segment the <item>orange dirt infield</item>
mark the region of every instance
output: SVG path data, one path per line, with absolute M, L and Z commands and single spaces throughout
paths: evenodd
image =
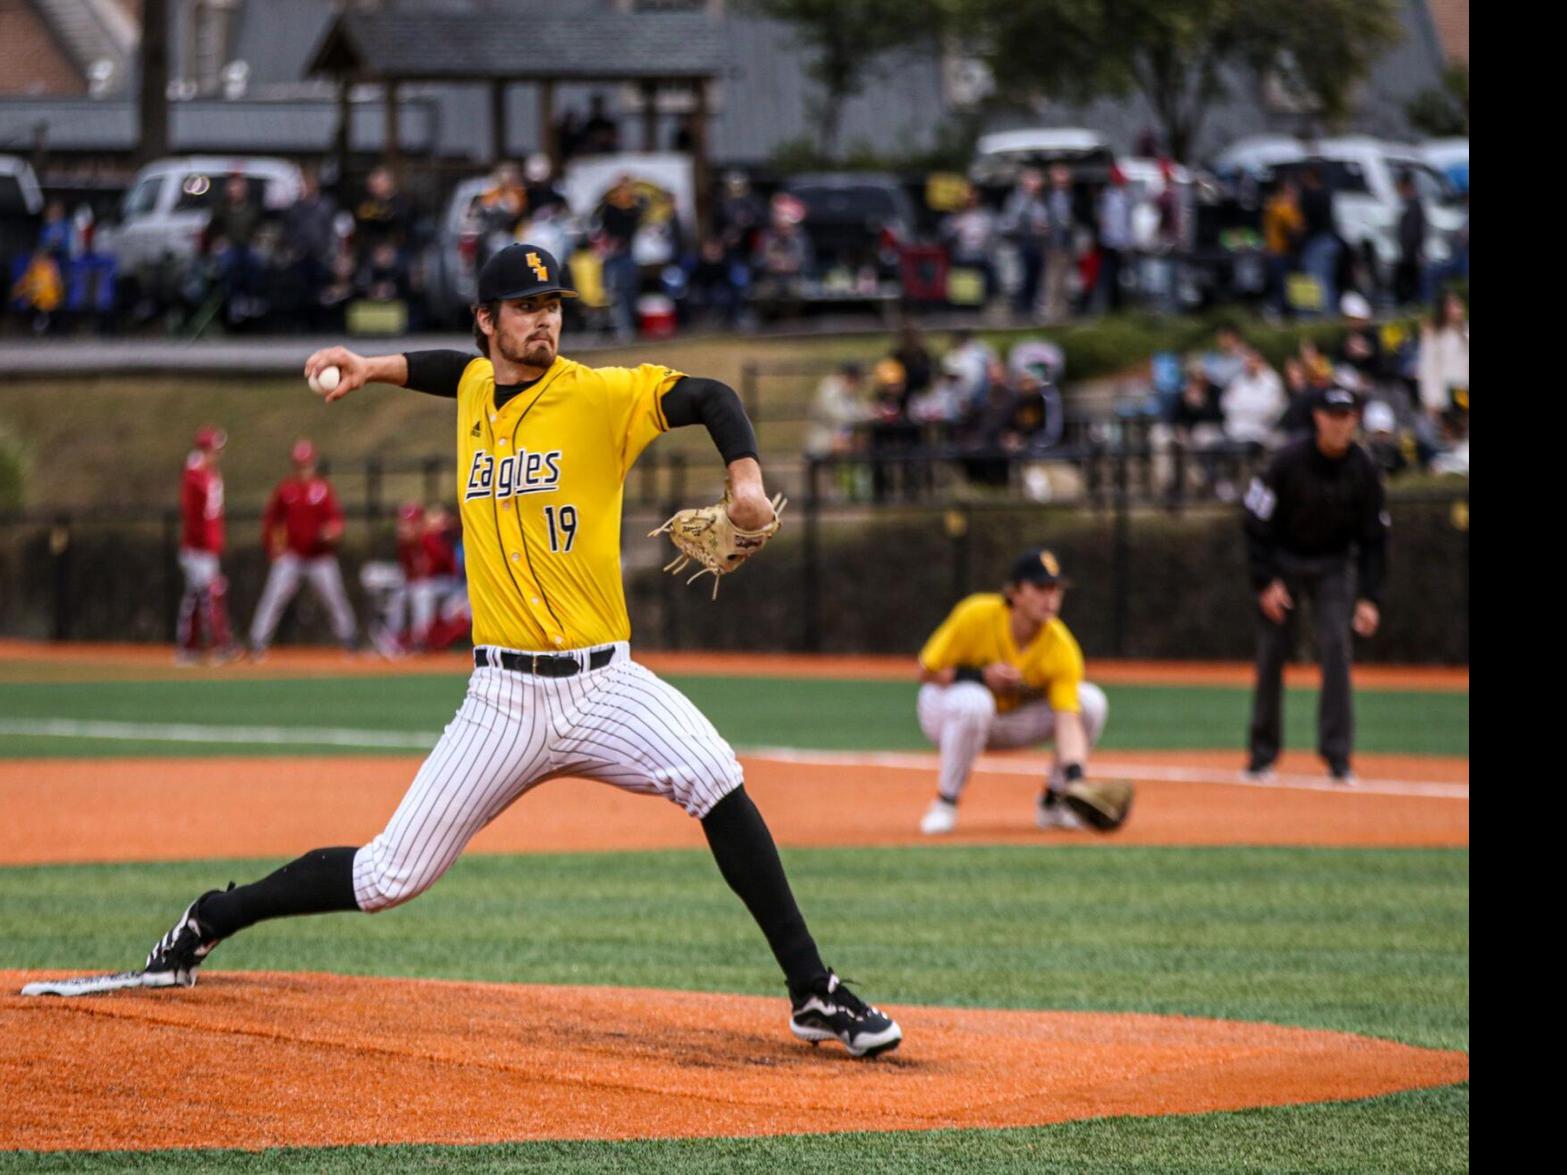
M 169 646 L 53 643 L 0 639 L 0 666 L 10 663 L 7 680 L 50 679 L 65 673 L 77 678 L 90 665 L 94 678 L 159 678 L 333 676 L 462 672 L 472 664 L 468 654 L 435 654 L 392 662 L 317 648 L 278 649 L 263 663 L 240 662 L 219 668 L 175 669 Z M 635 649 L 636 659 L 659 674 L 914 680 L 914 657 L 663 652 Z M 1091 664 L 1091 679 L 1110 684 L 1251 685 L 1253 668 L 1245 663 L 1115 661 L 1095 658 Z M 1355 667 L 1356 688 L 1465 692 L 1469 687 L 1468 668 L 1370 665 Z M 1292 665 L 1285 671 L 1289 686 L 1316 686 L 1320 678 L 1315 666 Z
M 380 831 L 411 780 L 420 760 L 400 757 L 248 758 L 0 761 L 0 865 L 294 855 L 316 844 L 362 844 Z M 1387 783 L 1355 789 L 1142 779 L 1128 826 L 1099 844 L 1465 846 L 1469 839 L 1468 787 L 1467 768 L 1465 761 L 1368 756 L 1359 759 L 1360 771 Z M 802 763 L 742 755 L 748 785 L 779 841 L 790 846 L 912 843 L 935 778 L 934 756 L 897 756 L 902 766 L 870 765 L 863 760 Z M 675 806 L 582 780 L 557 780 L 524 797 L 474 840 L 471 851 L 502 853 L 694 848 L 704 845 L 700 827 Z M 1090 834 L 1036 831 L 1031 808 L 1047 760 L 1029 756 L 986 756 L 965 794 L 958 841 L 1080 843 Z M 1095 766 L 1101 778 L 1181 764 L 1207 771 L 1235 768 L 1232 753 L 1107 753 Z M 1398 779 L 1424 780 L 1446 792 L 1399 794 Z M 1309 755 L 1285 758 L 1284 770 L 1315 771 Z
M 0 1147 L 40 1150 L 303 1146 L 720 1136 L 1036 1125 L 1089 1117 L 1186 1113 L 1364 1097 L 1467 1080 L 1468 1056 L 1340 1033 L 1183 1017 L 909 1007 L 892 1008 L 908 1036 L 902 1049 L 872 1062 L 854 1062 L 834 1046 L 813 1050 L 788 1035 L 779 999 L 633 989 L 548 987 L 253 973 L 218 973 L 189 991 L 136 991 L 67 1000 L 9 994 L 39 973 L 0 972 L 0 1068 L 12 1078 L 0 1115 Z M 147 1057 L 172 1054 L 179 1065 L 147 1064 Z

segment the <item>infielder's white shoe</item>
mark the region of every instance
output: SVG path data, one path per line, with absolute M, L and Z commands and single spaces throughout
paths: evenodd
M 955 828 L 957 821 L 957 805 L 939 796 L 931 804 L 920 823 L 920 831 L 926 835 L 940 835 L 952 832 Z
M 793 1035 L 814 1045 L 823 1041 L 838 1040 L 855 1057 L 872 1057 L 896 1048 L 902 1039 L 901 1027 L 878 1009 L 865 1003 L 846 987 L 835 973 L 829 971 L 815 986 L 794 999 L 790 1024 Z
M 1055 793 L 1048 792 L 1040 796 L 1036 804 L 1035 820 L 1037 827 L 1043 830 L 1055 830 L 1078 831 L 1083 830 L 1085 826 L 1083 822 Z

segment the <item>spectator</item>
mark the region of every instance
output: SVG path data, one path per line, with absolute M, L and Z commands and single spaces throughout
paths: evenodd
M 331 267 L 340 241 L 334 224 L 337 213 L 335 201 L 322 193 L 316 173 L 308 168 L 302 173 L 301 195 L 282 215 L 283 269 L 294 285 L 294 299 L 302 325 L 314 329 L 325 327 L 321 314 L 321 291 L 330 284 Z
M 1109 182 L 1100 194 L 1098 205 L 1098 244 L 1101 257 L 1097 288 L 1101 304 L 1110 313 L 1119 312 L 1122 304 L 1121 276 L 1125 257 L 1133 248 L 1132 204 L 1125 176 L 1119 166 L 1111 164 Z
M 1397 188 L 1402 204 L 1398 227 L 1399 257 L 1394 276 L 1394 299 L 1397 306 L 1410 305 L 1424 297 L 1425 277 L 1425 244 L 1427 229 L 1427 219 L 1412 173 L 1405 171 L 1399 175 Z
M 1010 417 L 1000 439 L 1001 447 L 1010 454 L 1029 452 L 1038 453 L 1053 447 L 1060 442 L 1064 427 L 1062 402 L 1059 391 L 1030 370 L 1015 374 Z
M 765 208 L 752 192 L 749 178 L 741 171 L 729 171 L 724 178 L 724 190 L 716 211 L 718 228 L 727 256 L 732 260 L 748 262 L 757 249 L 758 240 L 767 218 Z
M 594 231 L 602 260 L 605 292 L 611 302 L 611 314 L 617 338 L 624 341 L 634 337 L 640 284 L 640 275 L 633 253 L 633 244 L 638 230 L 646 214 L 646 203 L 637 192 L 630 174 L 622 173 L 601 200 L 593 216 Z
M 1469 327 L 1465 305 L 1456 293 L 1448 292 L 1440 299 L 1430 320 L 1422 326 L 1419 349 L 1418 382 L 1421 407 L 1432 422 L 1439 423 L 1450 408 L 1467 414 L 1469 410 Z
M 857 429 L 873 417 L 873 408 L 867 401 L 863 367 L 857 362 L 845 362 L 836 373 L 824 378 L 819 385 L 810 408 L 805 448 L 806 456 L 816 458 L 848 454 L 857 447 Z
M 888 497 L 895 481 L 901 479 L 906 493 L 912 496 L 913 469 L 905 462 L 888 459 L 905 457 L 919 445 L 920 430 L 907 414 L 908 397 L 905 371 L 897 361 L 889 358 L 879 361 L 873 370 L 873 393 L 868 430 L 869 448 L 872 460 L 872 490 L 874 501 L 882 502 Z M 902 469 L 901 478 L 891 471 L 900 465 Z
M 724 328 L 733 327 L 736 323 L 743 295 L 743 286 L 736 278 L 736 267 L 726 254 L 722 240 L 717 236 L 704 239 L 700 253 L 690 264 L 686 279 L 686 297 L 693 314 Z
M 411 293 L 407 269 L 399 253 L 390 241 L 382 241 L 376 245 L 357 272 L 355 278 L 355 292 L 362 298 L 375 302 L 409 302 Z
M 912 322 L 905 322 L 900 329 L 899 344 L 891 355 L 904 367 L 906 385 L 911 395 L 917 395 L 931 386 L 934 366 L 932 357 L 926 347 L 919 329 Z
M 947 242 L 952 265 L 975 269 L 981 273 L 984 299 L 987 303 L 995 292 L 995 276 L 993 258 L 997 235 L 997 219 L 991 211 L 983 206 L 979 192 L 971 187 L 966 194 L 963 207 L 945 218 L 940 231 Z
M 583 155 L 614 154 L 620 150 L 620 134 L 618 124 L 608 116 L 605 98 L 602 93 L 595 93 L 591 96 L 588 116 L 582 126 L 577 153 Z
M 980 402 L 972 405 L 964 420 L 963 446 L 971 455 L 964 460 L 965 475 L 971 484 L 998 487 L 1007 485 L 1010 474 L 1010 458 L 1004 446 L 1005 437 L 1012 430 L 1016 397 L 999 366 L 993 377 L 988 374 Z
M 73 223 L 68 216 L 63 202 L 57 199 L 48 201 L 36 245 L 50 255 L 61 271 L 76 251 L 73 246 L 76 239 Z
M 481 266 L 490 255 L 516 240 L 518 231 L 530 207 L 528 191 L 523 182 L 521 172 L 515 163 L 507 162 L 497 167 L 491 184 L 475 198 L 472 211 L 479 235 L 480 247 L 477 265 Z
M 1469 476 L 1469 414 L 1454 407 L 1442 413 L 1440 421 L 1441 434 L 1439 448 L 1429 464 L 1430 473 L 1442 475 Z
M 261 288 L 261 264 L 254 250 L 254 243 L 263 218 L 263 211 L 251 195 L 249 181 L 242 173 L 233 173 L 227 179 L 222 198 L 212 211 L 206 230 L 207 250 L 217 263 L 217 276 L 223 291 L 228 322 L 235 323 L 262 316 L 267 308 L 259 297 Z
M 1071 291 L 1071 279 L 1075 263 L 1076 229 L 1073 204 L 1071 171 L 1063 165 L 1057 164 L 1050 169 L 1050 190 L 1046 199 L 1048 211 L 1048 231 L 1044 269 L 1045 300 L 1044 317 L 1045 322 L 1058 322 L 1066 318 Z
M 55 316 L 63 304 L 65 291 L 59 264 L 47 249 L 40 245 L 33 252 L 26 266 L 11 288 L 10 301 L 16 311 L 29 318 L 29 324 L 34 333 L 41 334 L 47 333 L 55 323 Z
M 1320 168 L 1314 165 L 1306 168 L 1301 196 L 1301 214 L 1303 222 L 1303 242 L 1301 263 L 1306 272 L 1316 281 L 1320 296 L 1319 313 L 1337 304 L 1337 273 L 1341 243 L 1335 225 L 1332 194 L 1324 183 Z
M 970 412 L 983 402 L 991 366 L 995 359 L 995 352 L 971 330 L 964 328 L 952 332 L 950 348 L 943 359 L 943 370 L 958 381 L 958 392 Z
M 1221 391 L 1220 400 L 1225 435 L 1230 441 L 1257 449 L 1269 446 L 1273 440 L 1275 427 L 1285 412 L 1288 404 L 1282 380 L 1255 349 L 1244 350 L 1242 371 Z
M 277 484 L 264 511 L 261 539 L 271 565 L 254 617 L 249 635 L 252 659 L 264 659 L 285 609 L 299 590 L 301 578 L 307 579 L 329 613 L 337 641 L 348 651 L 354 650 L 356 633 L 354 615 L 347 598 L 335 550 L 343 535 L 345 517 L 329 482 L 317 473 L 317 452 L 310 440 L 300 439 L 290 453 L 292 474 Z
M 1288 314 L 1291 308 L 1288 297 L 1288 277 L 1296 268 L 1305 228 L 1298 187 L 1292 179 L 1283 179 L 1265 203 L 1262 216 L 1262 224 L 1267 270 L 1267 300 L 1279 314 Z
M 1389 477 L 1399 474 L 1410 467 L 1410 449 L 1413 443 L 1399 432 L 1394 408 L 1380 400 L 1368 402 L 1364 410 L 1362 423 L 1367 450 L 1384 476 Z
M 1287 442 L 1312 434 L 1311 406 L 1315 390 L 1310 381 L 1304 360 L 1293 356 L 1285 360 L 1283 371 L 1283 380 L 1287 404 L 1277 426 Z
M 526 206 L 530 213 L 535 215 L 542 210 L 550 208 L 564 209 L 567 201 L 555 183 L 554 168 L 549 156 L 541 151 L 529 155 L 524 166 Z M 564 254 L 556 253 L 557 259 Z
M 758 294 L 771 301 L 789 303 L 797 301 L 803 294 L 803 283 L 814 271 L 814 253 L 811 242 L 803 227 L 806 211 L 803 201 L 785 193 L 777 193 L 771 201 L 769 226 L 758 237 L 754 262 L 758 278 Z
M 407 252 L 411 239 L 415 211 L 407 197 L 399 190 L 393 173 L 386 167 L 377 167 L 368 175 L 366 196 L 354 209 L 354 248 L 361 264 L 379 244 L 390 243 L 399 254 Z
M 1223 414 L 1219 400 L 1219 390 L 1211 381 L 1201 360 L 1189 361 L 1181 395 L 1175 403 L 1169 424 L 1173 427 L 1177 438 L 1186 449 L 1196 454 L 1202 475 L 1202 489 L 1204 493 L 1212 492 L 1218 484 L 1217 451 L 1224 445 Z M 1185 488 L 1177 485 L 1177 491 Z
M 1166 313 L 1177 313 L 1181 307 L 1181 258 L 1186 242 L 1186 225 L 1174 162 L 1166 157 L 1159 158 L 1160 190 L 1154 201 L 1157 218 L 1155 237 L 1155 254 L 1150 269 L 1154 276 L 1153 290 Z
M 1202 361 L 1208 380 L 1221 392 L 1245 368 L 1246 348 L 1236 329 L 1228 325 L 1218 327 L 1215 333 L 1215 349 L 1205 354 Z
M 1380 381 L 1386 374 L 1379 333 L 1372 321 L 1372 310 L 1369 301 L 1357 291 L 1347 291 L 1340 300 L 1340 313 L 1347 330 L 1340 347 L 1339 356 L 1340 363 L 1354 369 L 1362 381 L 1368 384 Z
M 999 223 L 1000 232 L 1016 249 L 1021 272 L 1021 282 L 1014 298 L 1014 313 L 1021 317 L 1031 317 L 1037 312 L 1041 279 L 1049 237 L 1050 214 L 1044 193 L 1044 178 L 1038 168 L 1022 168 L 1017 182 L 1005 201 Z

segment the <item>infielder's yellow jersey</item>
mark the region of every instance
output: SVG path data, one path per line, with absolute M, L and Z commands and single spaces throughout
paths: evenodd
M 1019 668 L 1026 692 L 1044 696 L 1053 710 L 1079 713 L 1078 687 L 1084 678 L 1084 659 L 1078 643 L 1058 616 L 1049 619 L 1029 644 L 1020 650 L 1013 640 L 1010 624 L 1011 613 L 1002 594 L 981 592 L 961 600 L 927 641 L 918 658 L 923 667 L 933 672 L 963 666 L 982 667 L 999 661 Z M 1025 697 L 997 696 L 998 711 L 1013 710 Z
M 584 648 L 630 639 L 619 553 L 624 478 L 649 441 L 668 428 L 659 400 L 683 375 L 662 366 L 594 369 L 559 356 L 541 378 L 496 409 L 493 366 L 487 358 L 475 357 L 464 370 L 457 391 L 457 483 L 475 644 L 538 651 Z

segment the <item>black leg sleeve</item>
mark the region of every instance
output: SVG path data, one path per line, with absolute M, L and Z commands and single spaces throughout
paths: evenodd
M 786 977 L 792 995 L 807 988 L 827 972 L 792 894 L 773 839 L 757 808 L 741 786 L 723 798 L 701 822 L 720 872 L 757 922 Z
M 353 884 L 353 862 L 357 849 L 352 846 L 312 850 L 257 882 L 212 895 L 202 902 L 198 914 L 200 923 L 220 937 L 227 937 L 260 921 L 287 916 L 358 910 Z

